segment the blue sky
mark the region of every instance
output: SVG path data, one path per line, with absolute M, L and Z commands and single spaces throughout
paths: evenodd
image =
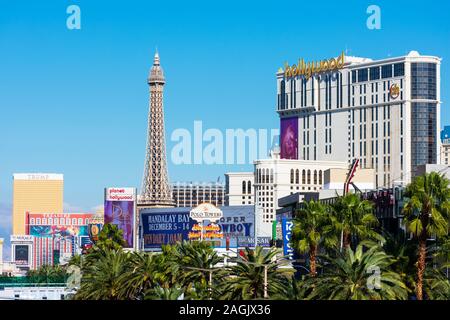
M 177 128 L 192 129 L 194 120 L 203 120 L 203 128 L 249 128 L 262 129 L 279 128 L 275 111 L 276 93 L 275 72 L 286 60 L 293 62 L 300 57 L 310 60 L 333 57 L 348 48 L 348 54 L 376 59 L 403 55 L 411 50 L 442 57 L 442 125 L 450 123 L 450 114 L 447 109 L 450 68 L 447 62 L 450 52 L 449 4 L 446 0 L 425 8 L 420 1 L 234 1 L 137 1 L 131 2 L 58 0 L 44 1 L 13 1 L 0 1 L 0 217 L 0 237 L 9 234 L 12 176 L 13 172 L 57 172 L 65 175 L 65 201 L 70 208 L 86 211 L 101 203 L 105 186 L 140 186 L 144 163 L 148 104 L 147 74 L 152 62 L 154 51 L 157 46 L 166 77 L 165 105 L 167 148 L 169 153 L 174 143 L 169 141 L 170 133 Z M 213 180 L 230 170 L 250 170 L 252 165 L 175 165 L 169 161 L 169 173 L 172 181 Z M 68 30 L 66 26 L 66 8 L 73 3 L 81 8 L 81 30 Z M 381 30 L 368 30 L 366 9 L 371 3 L 381 7 Z

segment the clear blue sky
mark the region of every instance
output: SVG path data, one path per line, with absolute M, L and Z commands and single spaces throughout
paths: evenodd
M 146 80 L 156 46 L 159 51 L 167 82 L 165 92 L 166 136 L 176 128 L 192 129 L 194 120 L 202 120 L 204 128 L 268 128 L 277 128 L 279 124 L 275 111 L 276 93 L 275 71 L 287 60 L 294 62 L 300 57 L 313 60 L 335 56 L 347 48 L 350 55 L 370 57 L 376 59 L 403 55 L 411 50 L 442 57 L 442 125 L 450 123 L 450 114 L 447 110 L 450 66 L 447 62 L 450 55 L 449 1 L 445 1 L 424 7 L 423 1 L 234 1 L 76 1 L 2 1 L 0 12 L 0 235 L 6 237 L 9 231 L 12 179 L 13 172 L 57 172 L 65 175 L 65 201 L 70 207 L 88 210 L 102 202 L 104 186 L 140 186 L 144 163 L 148 104 L 148 88 Z M 251 169 L 250 165 L 239 166 L 211 165 L 177 166 L 169 162 L 170 180 L 215 180 L 226 171 Z M 81 30 L 67 30 L 66 25 L 66 9 L 71 3 L 81 7 Z M 372 3 L 381 7 L 381 30 L 369 30 L 366 26 L 366 9 Z M 173 144 L 168 141 L 168 153 Z

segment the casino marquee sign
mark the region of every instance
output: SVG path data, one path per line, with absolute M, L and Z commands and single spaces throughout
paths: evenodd
M 332 58 L 328 60 L 324 60 L 313 62 L 309 62 L 305 63 L 304 59 L 299 59 L 297 66 L 294 63 L 291 67 L 286 61 L 285 65 L 284 74 L 285 78 L 289 78 L 299 76 L 304 76 L 308 80 L 312 75 L 324 72 L 342 69 L 344 65 L 345 59 L 344 52 L 342 52 L 340 56 L 336 58 Z

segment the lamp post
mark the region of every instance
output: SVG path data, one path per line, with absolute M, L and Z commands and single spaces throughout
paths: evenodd
M 196 270 L 209 273 L 209 279 L 208 283 L 209 289 L 208 287 L 209 296 L 209 300 L 212 300 L 212 273 L 220 269 L 218 268 L 211 268 L 213 267 L 208 268 L 204 268 L 188 267 L 184 267 L 185 269 Z
M 289 259 L 283 258 L 277 259 L 269 263 L 263 264 L 265 263 L 258 263 L 252 262 L 245 260 L 241 257 L 240 257 L 243 262 L 257 266 L 264 267 L 264 299 L 268 299 L 269 298 L 268 291 L 268 266 L 270 266 L 282 261 L 290 261 Z

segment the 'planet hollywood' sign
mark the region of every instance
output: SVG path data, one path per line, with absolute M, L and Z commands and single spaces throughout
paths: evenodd
M 291 67 L 286 61 L 284 73 L 286 79 L 287 78 L 298 76 L 304 76 L 307 81 L 313 74 L 336 70 L 343 68 L 345 60 L 344 52 L 342 52 L 340 56 L 336 58 L 332 58 L 328 60 L 324 60 L 315 62 L 309 62 L 305 63 L 303 58 L 298 60 L 298 65 L 293 64 Z
M 107 201 L 134 201 L 136 192 L 135 193 L 135 188 L 106 188 L 105 197 Z

